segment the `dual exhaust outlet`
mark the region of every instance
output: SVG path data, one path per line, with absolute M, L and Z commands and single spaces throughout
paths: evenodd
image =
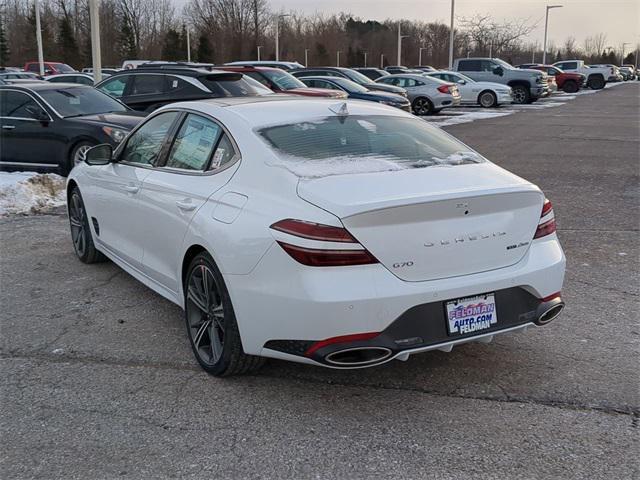
M 327 363 L 338 367 L 349 368 L 371 366 L 383 362 L 393 355 L 393 351 L 388 348 L 380 346 L 372 346 L 368 347 L 354 347 L 337 350 L 326 355 L 324 359 Z M 541 326 L 549 323 L 560 315 L 566 304 L 558 297 L 540 305 L 536 311 L 535 324 Z

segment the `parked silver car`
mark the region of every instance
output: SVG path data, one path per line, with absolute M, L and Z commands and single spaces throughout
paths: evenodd
M 395 74 L 379 78 L 375 82 L 398 86 L 407 90 L 408 97 L 411 102 L 413 112 L 417 115 L 422 115 L 435 114 L 446 108 L 460 105 L 461 97 L 458 87 L 454 84 L 432 77 L 426 76 L 422 74 Z

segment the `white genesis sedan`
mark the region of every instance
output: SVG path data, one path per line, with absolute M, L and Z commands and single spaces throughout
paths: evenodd
M 456 344 L 472 341 L 488 342 L 496 335 L 549 323 L 565 307 L 560 295 L 566 262 L 558 240 L 552 206 L 538 187 L 498 167 L 445 132 L 401 110 L 370 102 L 282 97 L 216 99 L 170 105 L 155 111 L 113 151 L 110 145 L 99 145 L 88 151 L 85 162 L 72 170 L 68 182 L 68 208 L 74 249 L 81 262 L 90 263 L 108 258 L 152 289 L 184 309 L 188 335 L 197 360 L 206 371 L 218 376 L 254 371 L 265 356 L 333 368 L 368 367 L 433 349 L 449 351 Z

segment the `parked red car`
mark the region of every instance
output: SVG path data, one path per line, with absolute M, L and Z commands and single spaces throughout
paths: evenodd
M 52 62 L 44 61 L 44 76 L 66 73 L 72 73 L 77 71 L 66 64 L 58 62 Z M 31 61 L 26 63 L 25 62 L 24 71 L 39 74 L 40 70 L 39 61 Z
M 539 70 L 547 73 L 550 77 L 554 77 L 557 84 L 558 90 L 562 90 L 567 93 L 574 93 L 584 86 L 583 85 L 586 79 L 585 75 L 578 73 L 566 72 L 552 65 L 540 65 L 530 66 L 526 68 Z
M 215 66 L 214 69 L 219 70 L 231 71 L 241 73 L 250 77 L 277 93 L 282 93 L 299 95 L 317 97 L 340 98 L 347 98 L 347 94 L 341 91 L 322 88 L 312 88 L 308 87 L 298 79 L 287 72 L 278 68 L 266 67 L 244 66 Z

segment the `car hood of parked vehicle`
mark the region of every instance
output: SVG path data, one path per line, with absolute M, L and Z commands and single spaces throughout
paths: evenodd
M 128 111 L 129 112 L 105 113 L 79 116 L 77 117 L 69 117 L 65 120 L 87 123 L 90 123 L 103 126 L 112 126 L 121 127 L 130 130 L 137 126 L 146 115 L 142 112 Z
M 372 82 L 367 84 L 363 85 L 364 87 L 369 89 L 402 95 L 404 96 L 406 94 L 406 90 L 404 88 L 396 86 L 383 84 L 381 83 L 376 83 Z M 383 78 L 385 77 L 380 77 Z
M 387 101 L 402 104 L 408 103 L 408 99 L 403 96 L 393 93 L 384 92 L 380 91 L 374 91 L 370 90 L 370 91 L 359 93 L 361 92 L 349 94 L 353 98 L 366 99 L 376 101 Z
M 289 94 L 317 97 L 340 98 L 346 98 L 346 94 L 340 91 L 320 88 L 316 88 L 306 87 L 307 88 L 300 87 L 300 88 L 287 89 L 284 93 Z

